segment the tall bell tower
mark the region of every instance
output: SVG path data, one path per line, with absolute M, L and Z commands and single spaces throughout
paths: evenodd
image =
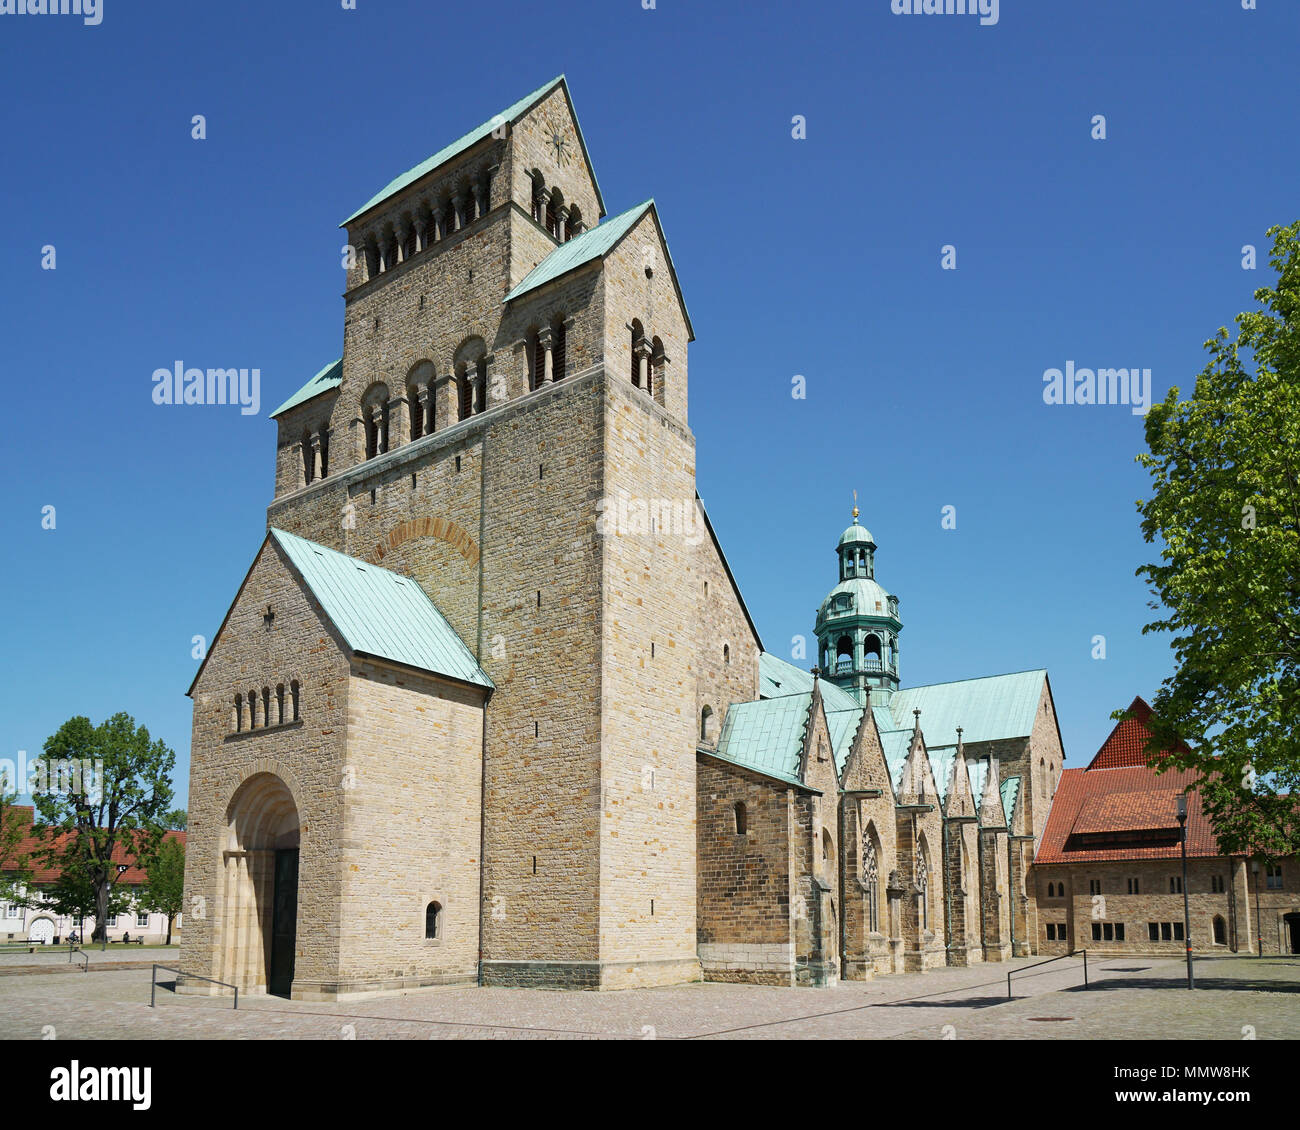
M 877 546 L 869 530 L 858 522 L 859 510 L 855 503 L 852 524 L 841 534 L 836 548 L 840 580 L 818 609 L 815 629 L 819 642 L 820 667 L 825 677 L 865 703 L 869 687 L 873 705 L 886 705 L 899 686 L 899 653 L 898 636 L 901 631 L 897 597 L 887 592 L 874 578 L 874 557 Z

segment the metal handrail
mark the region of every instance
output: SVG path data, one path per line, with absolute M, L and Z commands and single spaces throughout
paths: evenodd
M 238 986 L 198 975 L 187 973 L 180 969 L 155 963 L 152 968 L 151 983 L 151 997 L 150 1008 L 155 1007 L 156 983 L 156 972 L 161 969 L 175 973 L 179 976 L 190 977 L 233 989 L 234 993 L 234 1003 L 233 1008 L 237 1011 L 238 1003 Z
M 88 972 L 88 965 L 89 963 L 88 954 L 78 946 L 74 946 L 69 944 L 69 964 L 71 964 L 74 954 L 80 956 L 83 960 L 83 972 Z
M 1084 988 L 1089 989 L 1087 966 L 1087 949 L 1076 949 L 1066 954 L 1047 959 L 1019 969 L 1009 971 L 1007 975 L 1008 1000 L 1012 999 L 1011 979 L 1014 974 L 1025 972 L 1036 967 L 1082 954 L 1083 958 Z

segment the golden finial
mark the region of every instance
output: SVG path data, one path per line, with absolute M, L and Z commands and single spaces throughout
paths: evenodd
M 852 513 L 855 523 L 859 515 L 859 509 L 857 505 L 857 494 L 856 490 L 853 490 L 854 504 Z

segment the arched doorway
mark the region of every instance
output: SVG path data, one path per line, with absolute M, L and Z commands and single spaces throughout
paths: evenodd
M 44 945 L 53 943 L 54 933 L 54 924 L 50 918 L 41 917 L 36 919 L 31 923 L 28 933 L 28 939 L 31 943 Z
M 242 990 L 289 996 L 293 980 L 297 919 L 299 817 L 293 797 L 284 781 L 273 773 L 259 773 L 238 787 L 227 809 L 222 928 L 220 934 L 218 979 L 238 985 Z

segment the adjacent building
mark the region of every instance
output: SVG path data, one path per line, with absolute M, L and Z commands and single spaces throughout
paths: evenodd
M 1194 771 L 1170 769 L 1160 774 L 1146 765 L 1151 708 L 1139 696 L 1086 768 L 1064 770 L 1032 872 L 1032 888 L 1039 908 L 1038 947 L 1043 953 L 1064 953 L 1074 949 L 1107 952 L 1179 955 L 1189 946 L 1196 953 L 1300 953 L 1300 861 L 1293 857 L 1273 862 L 1221 856 L 1212 827 L 1201 809 Z M 1191 934 L 1186 933 L 1178 795 L 1187 795 L 1187 897 Z

